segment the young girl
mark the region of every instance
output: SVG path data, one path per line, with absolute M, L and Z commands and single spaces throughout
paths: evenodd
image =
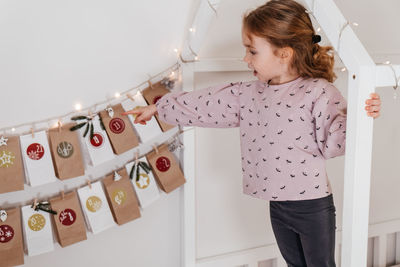
M 271 0 L 243 17 L 242 37 L 246 52 L 244 60 L 257 78 L 255 81 L 224 84 L 190 92 L 171 92 L 162 97 L 156 104 L 126 112 L 125 114 L 137 114 L 135 123 L 145 124 L 156 113 L 166 123 L 187 126 L 216 127 L 240 127 L 243 181 L 243 192 L 253 197 L 269 200 L 271 224 L 280 250 L 288 266 L 313 266 L 317 267 L 334 266 L 335 230 L 335 209 L 331 189 L 325 168 L 326 159 L 345 154 L 346 120 L 346 101 L 338 90 L 332 83 L 335 77 L 333 69 L 334 57 L 328 53 L 334 48 L 319 46 L 320 36 L 316 35 L 306 9 L 294 0 Z M 366 101 L 367 115 L 375 118 L 379 116 L 381 102 L 377 94 L 371 94 L 371 98 Z

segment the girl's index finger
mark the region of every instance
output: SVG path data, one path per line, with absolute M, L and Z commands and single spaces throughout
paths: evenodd
M 120 114 L 123 115 L 136 114 L 140 111 L 136 110 L 131 110 L 127 111 Z
M 380 99 L 380 98 L 379 94 L 373 93 L 371 93 L 370 96 L 372 99 Z

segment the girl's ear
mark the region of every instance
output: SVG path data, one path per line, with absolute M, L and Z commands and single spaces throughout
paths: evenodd
M 290 47 L 282 47 L 284 48 L 279 48 L 279 52 L 278 53 L 280 60 L 280 61 L 282 64 L 285 63 L 289 64 L 291 61 L 293 56 L 294 50 Z
M 281 58 L 282 59 L 286 61 L 291 59 L 293 55 L 293 51 L 294 52 L 292 48 L 290 47 L 282 47 L 284 48 L 280 48 L 280 50 L 279 54 Z

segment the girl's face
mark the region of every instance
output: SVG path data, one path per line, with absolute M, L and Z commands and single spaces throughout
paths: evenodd
M 246 49 L 246 54 L 243 59 L 247 63 L 249 68 L 253 70 L 253 74 L 261 81 L 266 82 L 273 79 L 275 80 L 279 80 L 281 76 L 288 72 L 288 69 L 290 57 L 288 59 L 288 51 L 284 49 L 278 49 L 272 46 L 268 41 L 263 38 L 253 35 L 251 35 L 251 40 L 247 33 L 242 29 L 242 38 L 243 44 Z M 273 53 L 276 49 L 276 54 Z

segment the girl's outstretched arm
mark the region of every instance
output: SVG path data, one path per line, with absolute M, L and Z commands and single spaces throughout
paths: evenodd
M 241 83 L 230 83 L 210 87 L 190 92 L 178 91 L 180 92 L 171 92 L 163 96 L 156 104 L 158 114 L 160 119 L 169 124 L 187 126 L 197 126 L 213 128 L 226 128 L 239 126 L 239 94 Z

